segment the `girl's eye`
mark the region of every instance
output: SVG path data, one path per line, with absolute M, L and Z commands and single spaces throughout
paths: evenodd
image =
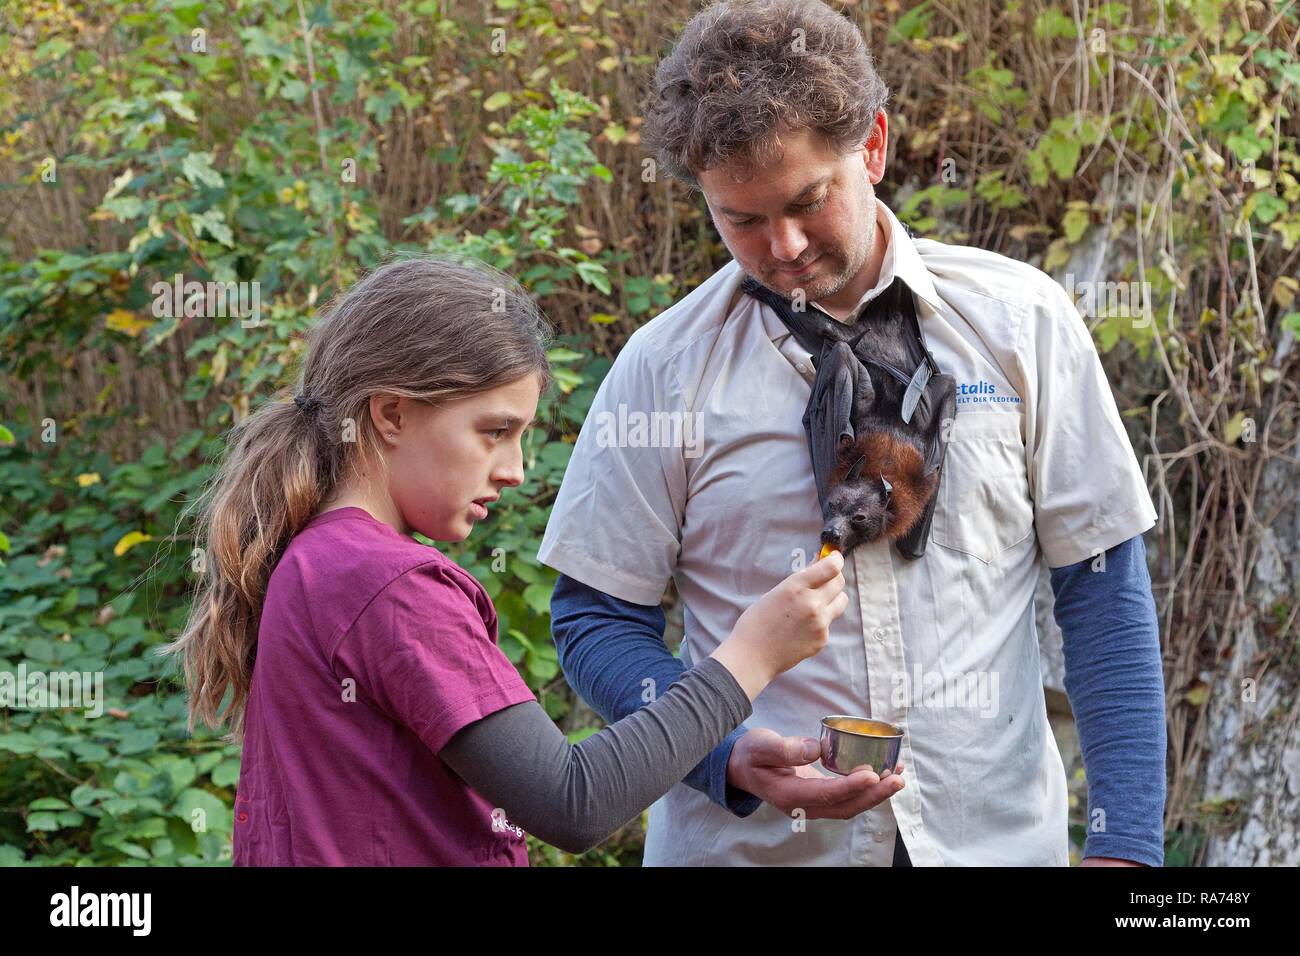
M 828 197 L 824 196 L 822 198 L 812 203 L 795 207 L 801 214 L 811 214 L 821 209 L 827 201 Z M 738 222 L 732 224 L 737 227 L 742 228 L 750 226 L 758 221 L 755 219 L 748 219 Z
M 501 428 L 490 431 L 490 433 L 498 440 L 506 434 L 510 430 L 507 428 Z

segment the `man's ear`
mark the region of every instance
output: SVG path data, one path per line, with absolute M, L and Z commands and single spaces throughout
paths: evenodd
M 878 111 L 863 148 L 864 165 L 870 182 L 875 185 L 883 179 L 886 161 L 888 142 L 888 121 L 884 109 Z

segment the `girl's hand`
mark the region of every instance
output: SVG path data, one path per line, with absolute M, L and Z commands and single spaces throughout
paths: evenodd
M 752 701 L 775 677 L 824 648 L 828 640 L 830 623 L 843 613 L 849 602 L 842 573 L 843 555 L 836 551 L 806 568 L 792 574 L 764 595 L 742 614 L 731 634 L 711 655 L 727 667 Z

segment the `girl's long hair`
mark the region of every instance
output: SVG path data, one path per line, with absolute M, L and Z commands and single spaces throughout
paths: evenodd
M 479 260 L 445 254 L 390 262 L 373 271 L 332 302 L 307 335 L 307 354 L 296 392 L 304 398 L 305 410 L 287 396 L 265 403 L 229 432 L 223 461 L 187 513 L 195 513 L 195 542 L 200 551 L 199 580 L 184 631 L 161 651 L 180 657 L 189 693 L 189 730 L 198 718 L 214 729 L 229 720 L 231 741 L 242 741 L 261 613 L 270 575 L 292 537 L 303 527 L 335 486 L 353 473 L 383 473 L 383 460 L 369 410 L 370 397 L 379 391 L 437 404 L 536 375 L 542 394 L 553 384 L 546 354 L 552 331 L 535 302 L 513 279 Z M 220 706 L 228 690 L 233 694 L 224 714 Z

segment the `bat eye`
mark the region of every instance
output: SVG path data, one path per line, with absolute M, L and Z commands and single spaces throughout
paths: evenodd
M 866 524 L 868 520 L 867 515 L 860 513 L 858 513 L 852 516 L 851 521 L 852 524 L 860 527 Z

